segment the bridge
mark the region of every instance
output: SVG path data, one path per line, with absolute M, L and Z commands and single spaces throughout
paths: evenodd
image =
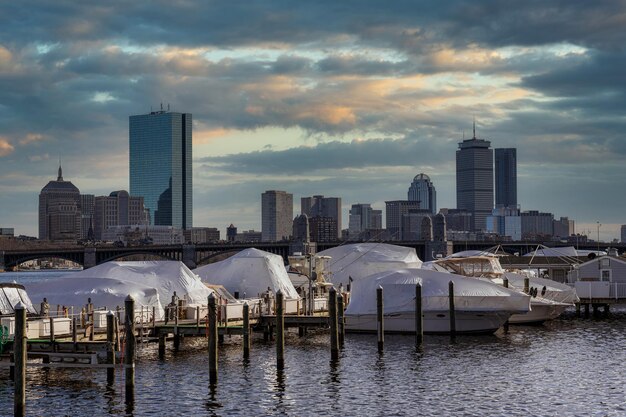
M 217 256 L 230 253 L 235 253 L 248 248 L 255 248 L 282 256 L 287 263 L 287 256 L 292 254 L 296 245 L 292 242 L 238 242 L 157 246 L 152 245 L 132 247 L 92 246 L 81 248 L 59 248 L 16 250 L 0 251 L 0 270 L 10 270 L 27 261 L 48 258 L 58 258 L 72 261 L 86 269 L 106 262 L 125 258 L 135 255 L 150 255 L 165 260 L 174 260 L 181 261 L 191 268 L 214 261 Z M 518 252 L 521 254 L 529 252 L 545 242 L 486 242 L 462 241 L 442 243 L 426 241 L 390 241 L 380 242 L 414 248 L 421 260 L 430 260 L 438 253 L 450 253 L 473 249 L 484 250 L 494 246 L 500 244 L 510 253 Z M 626 244 L 596 244 L 579 245 L 579 249 L 596 250 L 605 250 L 609 247 L 616 248 L 621 254 L 626 248 Z M 352 242 L 335 241 L 337 242 L 317 243 L 317 252 L 327 249 Z M 554 247 L 570 245 L 550 242 Z

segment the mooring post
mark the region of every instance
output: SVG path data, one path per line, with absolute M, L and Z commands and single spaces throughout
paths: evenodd
M 524 287 L 523 289 L 524 293 L 529 294 L 530 288 L 530 280 L 527 276 L 525 279 L 524 277 Z
M 422 291 L 422 285 L 418 282 L 415 288 L 415 332 L 416 336 L 415 341 L 416 347 L 422 346 L 423 340 L 423 326 Z
M 376 290 L 377 306 L 377 324 L 378 346 L 378 351 L 382 353 L 384 346 L 384 319 L 383 312 L 384 314 L 383 301 L 383 289 L 380 285 Z
M 112 311 L 109 312 L 106 317 L 107 323 L 107 362 L 111 367 L 107 368 L 107 385 L 113 385 L 115 381 L 115 340 L 114 336 L 115 328 L 115 317 Z
M 56 352 L 55 341 L 54 320 L 54 318 L 50 317 L 49 320 L 50 332 L 49 336 L 52 350 L 54 352 Z
M 72 333 L 73 351 L 76 352 L 77 350 L 77 321 L 76 317 L 73 317 L 72 320 Z
M 585 318 L 589 318 L 590 312 L 590 305 L 591 304 L 587 303 L 585 305 L 585 311 L 584 316 Z
M 454 285 L 453 281 L 449 281 L 449 310 L 450 332 L 451 336 L 455 336 L 456 332 L 456 320 L 455 313 L 454 290 Z
M 580 317 L 581 315 L 581 310 L 580 303 L 577 303 L 575 304 L 576 308 L 576 317 Z
M 217 382 L 218 360 L 217 356 L 218 350 L 218 338 L 217 315 L 217 310 L 216 299 L 213 293 L 211 293 L 208 298 L 208 307 L 209 335 L 209 374 L 210 384 L 214 386 Z
M 337 295 L 337 313 L 338 325 L 339 347 L 343 349 L 345 338 L 345 329 L 344 306 L 344 301 L 343 294 L 339 293 Z
M 245 302 L 243 308 L 243 358 L 248 360 L 250 351 L 250 338 L 249 331 L 250 333 L 249 314 L 249 306 L 247 302 Z
M 26 380 L 26 354 L 27 350 L 26 343 L 26 308 L 20 301 L 15 307 L 15 331 L 13 347 L 14 355 L 14 416 L 25 417 L 25 408 L 26 394 L 25 390 Z
M 503 287 L 508 288 L 509 286 L 509 281 L 507 277 L 505 275 L 503 278 Z M 506 320 L 503 326 L 505 332 L 508 332 L 509 328 L 509 323 L 508 318 L 507 321 Z
M 328 308 L 329 312 L 330 330 L 330 337 L 331 359 L 334 361 L 338 360 L 339 356 L 338 329 L 337 306 L 337 293 L 334 287 L 331 287 L 329 291 Z
M 166 346 L 166 334 L 164 333 L 159 333 L 158 338 L 158 356 L 160 360 L 163 360 L 165 356 Z
M 199 329 L 200 328 L 200 306 L 197 306 L 196 309 L 196 327 Z M 200 331 L 198 329 L 198 332 Z
M 134 300 L 129 294 L 125 300 L 125 351 L 124 355 L 125 367 L 125 401 L 127 405 L 134 403 L 135 373 L 135 349 L 136 345 L 135 334 Z
M 153 334 L 156 334 L 155 329 L 156 331 L 156 308 L 154 305 L 152 308 L 152 330 Z
M 276 294 L 276 303 L 275 307 L 276 313 L 276 349 L 277 369 L 281 370 L 284 369 L 284 306 L 283 302 L 284 298 L 282 291 L 278 290 Z

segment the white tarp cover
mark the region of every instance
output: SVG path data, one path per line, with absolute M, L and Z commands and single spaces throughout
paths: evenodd
M 319 252 L 317 256 L 330 256 L 331 258 L 326 269 L 328 280 L 337 286 L 341 284 L 347 286 L 350 276 L 355 281 L 375 273 L 406 268 L 420 268 L 422 263 L 413 248 L 377 243 L 359 243 L 339 246 Z
M 27 313 L 36 314 L 36 312 L 28 295 L 22 286 L 17 284 L 9 283 L 4 284 L 0 283 L 0 314 L 6 315 L 14 313 L 14 307 L 20 302 L 25 306 Z
M 556 282 L 552 280 L 538 277 L 529 277 L 529 287 L 536 287 L 540 296 L 543 292 L 543 286 L 546 290 L 542 297 L 557 302 L 572 304 L 580 301 L 579 297 L 577 296 L 575 288 L 569 286 L 569 285 Z M 519 289 L 523 289 L 525 276 L 520 274 L 509 272 L 504 273 L 509 282 L 509 286 Z
M 164 318 L 163 306 L 170 303 L 174 290 L 180 299 L 186 298 L 189 304 L 205 304 L 212 291 L 203 284 L 198 277 L 180 261 L 156 261 L 122 262 L 113 261 L 105 263 L 89 269 L 64 275 L 53 282 L 36 283 L 28 284 L 28 290 L 36 301 L 46 297 L 51 305 L 58 304 L 69 306 L 84 306 L 89 297 L 96 308 L 105 306 L 112 309 L 118 306 L 123 307 L 125 298 L 130 295 L 134 298 L 136 307 L 157 307 L 157 318 Z
M 523 256 L 537 256 L 560 257 L 575 257 L 579 255 L 576 249 L 572 246 L 568 247 L 543 248 L 529 252 Z
M 248 248 L 225 260 L 197 268 L 193 271 L 206 283 L 222 285 L 232 294 L 237 293 L 248 298 L 256 297 L 268 291 L 268 286 L 274 293 L 280 290 L 286 299 L 300 299 L 299 295 L 289 278 L 281 256 L 253 248 Z
M 516 313 L 527 313 L 530 309 L 530 296 L 487 282 L 448 273 L 421 269 L 400 269 L 402 270 L 388 271 L 374 274 L 354 282 L 352 286 L 350 300 L 345 315 L 354 315 L 377 314 L 376 289 L 381 285 L 383 289 L 384 310 L 385 314 L 415 311 L 415 286 L 419 281 L 422 285 L 422 306 L 424 311 L 448 311 L 449 307 L 448 290 L 449 281 L 454 281 L 455 303 L 455 309 L 462 311 L 504 311 Z

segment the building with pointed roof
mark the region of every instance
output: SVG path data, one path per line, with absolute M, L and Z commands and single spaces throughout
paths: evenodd
M 64 181 L 62 173 L 62 168 L 59 164 L 58 175 L 56 181 L 50 181 L 41 191 L 39 195 L 39 239 L 54 241 L 75 241 L 81 238 L 81 197 L 79 189 L 70 181 Z

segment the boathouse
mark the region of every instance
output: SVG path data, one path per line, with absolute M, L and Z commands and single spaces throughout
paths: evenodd
M 626 259 L 612 256 L 602 256 L 590 260 L 582 264 L 576 266 L 569 274 L 569 282 L 575 282 L 576 289 L 577 293 L 581 300 L 592 300 L 592 302 L 600 302 L 600 300 L 610 302 L 626 302 Z

